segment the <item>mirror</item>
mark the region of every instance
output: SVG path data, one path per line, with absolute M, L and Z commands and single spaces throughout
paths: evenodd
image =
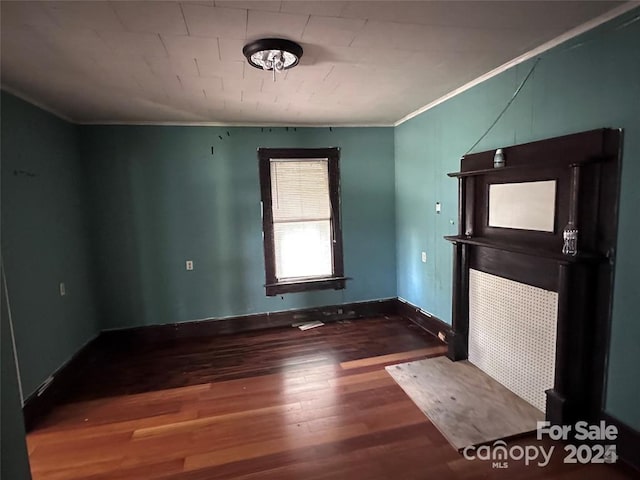
M 495 227 L 529 230 L 548 232 L 554 232 L 556 193 L 556 180 L 499 184 L 489 184 L 489 227 Z

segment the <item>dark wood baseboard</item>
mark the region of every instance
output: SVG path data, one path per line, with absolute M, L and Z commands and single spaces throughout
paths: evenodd
M 445 334 L 444 342 L 449 343 L 452 333 L 451 326 L 435 316 L 428 314 L 416 306 L 403 299 L 398 298 L 396 301 L 396 313 L 401 316 L 408 319 L 436 337 L 441 333 Z
M 619 457 L 618 463 L 621 462 L 630 469 L 633 469 L 636 476 L 640 471 L 640 433 L 622 422 L 616 418 L 606 413 L 602 413 L 600 417 L 609 425 L 615 425 L 618 430 L 618 437 L 615 443 L 617 447 L 617 453 Z
M 219 319 L 210 319 L 170 324 L 155 325 L 109 330 L 105 330 L 100 335 L 103 341 L 125 341 L 129 342 L 152 341 L 162 341 L 199 336 L 206 336 L 239 333 L 251 331 L 290 326 L 294 323 L 299 323 L 319 320 L 325 322 L 329 322 L 375 316 L 396 314 L 395 298 L 386 299 L 284 311 L 246 315 Z
M 65 395 L 65 393 L 92 363 L 98 359 L 94 353 L 100 340 L 100 335 L 97 335 L 83 346 L 66 362 L 62 365 L 51 375 L 52 379 L 46 387 L 41 386 L 26 399 L 23 408 L 23 414 L 26 431 L 28 432 L 34 428 L 38 422 L 46 416 L 57 402 Z
M 26 399 L 23 409 L 26 431 L 30 431 L 63 399 L 66 391 L 80 378 L 87 367 L 93 363 L 100 361 L 102 349 L 99 345 L 108 344 L 131 345 L 146 342 L 160 342 L 200 336 L 211 336 L 229 334 L 281 327 L 287 327 L 295 323 L 320 320 L 326 323 L 336 321 L 397 314 L 397 298 L 385 299 L 277 312 L 248 315 L 218 319 L 212 319 L 171 324 L 153 325 L 102 331 L 99 335 L 87 343 L 68 361 L 52 374 L 53 378 L 45 389 L 40 388 Z

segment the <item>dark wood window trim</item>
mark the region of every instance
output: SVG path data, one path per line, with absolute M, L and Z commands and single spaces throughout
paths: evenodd
M 325 289 L 344 289 L 347 278 L 344 275 L 341 219 L 340 180 L 339 163 L 340 149 L 335 148 L 259 148 L 258 153 L 262 208 L 265 273 L 266 278 L 265 287 L 267 296 L 274 296 L 280 294 Z M 332 226 L 331 230 L 333 249 L 333 275 L 329 277 L 315 277 L 285 281 L 278 281 L 275 269 L 275 244 L 273 223 L 270 162 L 272 158 L 283 159 L 311 159 L 328 158 L 329 190 L 331 208 Z

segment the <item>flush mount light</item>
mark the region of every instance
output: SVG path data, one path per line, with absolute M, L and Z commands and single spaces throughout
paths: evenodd
M 274 38 L 268 38 L 259 40 L 249 43 L 243 47 L 243 52 L 249 63 L 253 67 L 268 71 L 273 71 L 274 81 L 276 72 L 281 72 L 297 65 L 303 53 L 302 47 L 298 44 L 290 40 Z

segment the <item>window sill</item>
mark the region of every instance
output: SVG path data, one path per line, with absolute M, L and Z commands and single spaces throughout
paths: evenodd
M 279 282 L 265 285 L 267 296 L 274 296 L 285 293 L 305 292 L 308 291 L 330 289 L 340 290 L 345 288 L 346 280 L 350 279 L 347 277 L 328 277 L 326 278 L 319 278 Z

